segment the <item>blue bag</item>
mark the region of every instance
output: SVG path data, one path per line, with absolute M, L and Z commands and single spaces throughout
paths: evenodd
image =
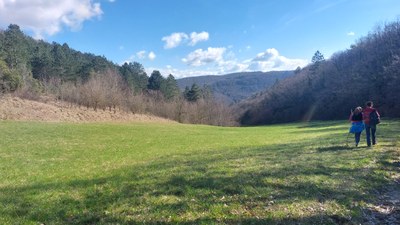
M 352 122 L 352 124 L 349 131 L 351 133 L 359 133 L 363 131 L 365 127 L 363 122 Z

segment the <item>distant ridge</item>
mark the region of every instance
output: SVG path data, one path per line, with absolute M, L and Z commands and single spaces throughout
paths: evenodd
M 206 85 L 210 87 L 215 97 L 222 100 L 227 103 L 235 103 L 247 98 L 257 93 L 265 90 L 270 87 L 275 83 L 280 80 L 294 75 L 294 71 L 282 71 L 262 72 L 249 72 L 235 73 L 223 75 L 209 75 L 177 79 L 178 85 L 182 91 L 186 86 L 191 87 L 195 83 L 200 86 Z

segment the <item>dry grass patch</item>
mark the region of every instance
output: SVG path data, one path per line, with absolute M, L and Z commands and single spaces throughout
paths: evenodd
M 173 121 L 158 117 L 149 115 L 128 113 L 128 112 L 121 110 L 98 110 L 96 111 L 91 108 L 81 107 L 80 106 L 52 99 L 44 99 L 40 102 L 9 96 L 4 96 L 0 98 L 0 120 L 36 121 L 59 122 L 133 122 L 137 121 L 144 122 L 159 122 L 174 123 Z

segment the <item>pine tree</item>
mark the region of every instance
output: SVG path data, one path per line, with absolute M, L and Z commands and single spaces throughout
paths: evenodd
M 4 33 L 4 46 L 5 60 L 8 65 L 11 69 L 15 69 L 20 66 L 25 66 L 28 61 L 28 53 L 27 46 L 28 48 L 26 41 L 25 36 L 20 29 L 18 25 L 13 24 L 12 23 Z
M 178 96 L 179 94 L 179 88 L 177 82 L 175 78 L 171 73 L 167 78 L 165 84 L 165 90 L 163 90 L 163 93 L 166 99 L 170 100 Z
M 15 90 L 22 85 L 22 81 L 21 77 L 17 74 L 16 70 L 8 68 L 6 62 L 0 59 L 0 93 L 4 93 L 12 91 L 16 91 Z
M 161 90 L 161 89 L 165 82 L 165 78 L 163 77 L 162 76 L 160 72 L 156 70 L 154 70 L 148 80 L 148 83 L 147 88 L 151 90 L 155 90 L 157 91 Z
M 312 63 L 313 63 L 310 68 L 311 72 L 310 76 L 311 75 L 315 75 L 316 71 L 322 62 L 325 61 L 324 56 L 317 50 L 313 56 L 312 59 Z M 311 78 L 309 77 L 308 76 L 309 81 L 308 84 L 311 85 L 311 80 L 310 82 Z
M 191 102 L 195 102 L 200 99 L 202 95 L 202 91 L 200 87 L 195 83 L 194 83 L 190 89 L 191 90 L 187 91 L 184 97 L 185 97 L 186 100 Z M 186 89 L 184 90 L 186 91 Z
M 317 63 L 321 62 L 325 60 L 323 54 L 317 50 L 312 58 L 312 63 L 316 64 Z
M 124 63 L 119 69 L 121 74 L 125 81 L 131 89 L 132 90 L 136 93 L 142 92 L 143 91 L 147 88 L 148 82 L 149 77 L 147 75 L 144 68 L 141 64 L 137 62 L 132 62 L 134 63 L 128 62 L 130 63 Z

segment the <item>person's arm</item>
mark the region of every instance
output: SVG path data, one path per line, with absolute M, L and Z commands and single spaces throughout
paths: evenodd
M 351 112 L 349 118 L 350 123 L 352 121 L 353 111 L 351 108 Z

